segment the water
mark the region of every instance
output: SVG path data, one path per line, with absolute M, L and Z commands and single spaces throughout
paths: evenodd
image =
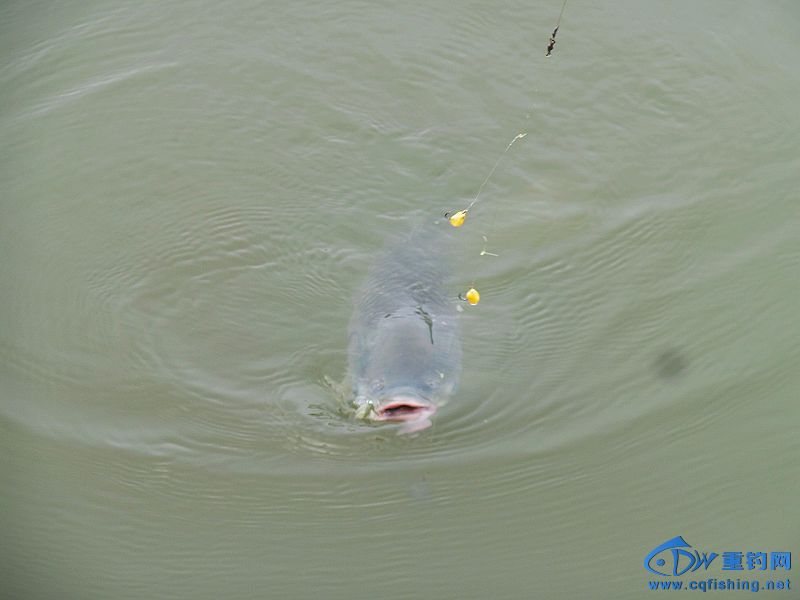
M 800 550 L 797 418 L 800 232 L 797 99 L 800 95 L 800 7 L 794 2 L 569 3 L 552 58 L 542 57 L 561 2 L 472 4 L 149 2 L 10 3 L 0 7 L 0 252 L 0 586 L 6 598 L 522 598 L 639 598 L 652 578 L 641 565 L 651 548 L 678 534 L 700 550 Z M 527 132 L 505 157 L 460 233 L 452 296 L 475 280 L 483 302 L 461 314 L 464 352 L 459 393 L 437 413 L 433 427 L 412 437 L 342 417 L 325 378 L 342 379 L 346 369 L 347 326 L 356 292 L 385 241 L 428 216 L 465 207 L 509 140 Z M 484 232 L 496 257 L 479 256 Z M 764 581 L 775 572 L 740 574 Z M 707 576 L 726 576 L 716 563 Z

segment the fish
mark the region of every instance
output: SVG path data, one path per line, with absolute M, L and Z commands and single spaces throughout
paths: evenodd
M 459 379 L 462 352 L 456 298 L 449 297 L 444 288 L 449 272 L 449 250 L 450 232 L 440 222 L 420 226 L 405 238 L 388 246 L 375 262 L 360 290 L 349 326 L 348 370 L 356 416 L 373 422 L 402 424 L 398 433 L 413 433 L 432 426 L 431 418 L 455 391 Z

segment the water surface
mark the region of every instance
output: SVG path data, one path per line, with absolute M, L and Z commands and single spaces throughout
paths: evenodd
M 800 551 L 797 419 L 800 233 L 797 99 L 800 95 L 800 7 L 794 2 L 569 3 L 552 58 L 542 56 L 561 2 L 467 4 L 184 2 L 108 2 L 10 2 L 0 9 L 0 581 L 8 598 L 639 598 L 649 578 L 641 563 L 652 547 L 678 534 L 700 549 Z M 483 301 L 460 315 L 464 350 L 459 391 L 425 432 L 408 437 L 345 419 L 325 378 L 341 379 L 346 371 L 347 326 L 356 292 L 383 244 L 429 216 L 466 206 L 510 139 L 528 132 L 507 154 L 460 233 L 450 292 L 454 297 L 474 281 Z

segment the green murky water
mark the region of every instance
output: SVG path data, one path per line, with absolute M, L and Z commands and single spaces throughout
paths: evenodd
M 648 593 L 644 555 L 679 534 L 698 551 L 800 551 L 798 441 L 800 250 L 800 7 L 796 2 L 573 2 L 567 5 L 553 57 L 542 56 L 561 3 L 212 2 L 110 2 L 5 2 L 0 9 L 0 575 L 3 598 L 638 598 Z M 474 279 L 483 301 L 460 315 L 464 353 L 459 391 L 425 432 L 409 437 L 341 417 L 324 378 L 343 379 L 352 299 L 383 243 L 427 217 L 465 206 L 512 137 L 529 133 L 507 153 L 462 230 L 450 288 L 454 297 Z M 791 571 L 745 571 L 740 579 L 791 578 Z M 720 559 L 697 577 L 726 577 Z M 484 233 L 495 256 L 479 256 Z

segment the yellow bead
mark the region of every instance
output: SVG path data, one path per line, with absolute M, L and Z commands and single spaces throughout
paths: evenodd
M 466 209 L 457 212 L 449 216 L 449 220 L 450 224 L 454 227 L 458 227 L 462 226 L 466 218 L 467 214 L 467 210 Z
M 478 304 L 480 300 L 480 295 L 478 291 L 474 288 L 470 288 L 465 294 L 465 298 L 469 304 L 473 306 Z

